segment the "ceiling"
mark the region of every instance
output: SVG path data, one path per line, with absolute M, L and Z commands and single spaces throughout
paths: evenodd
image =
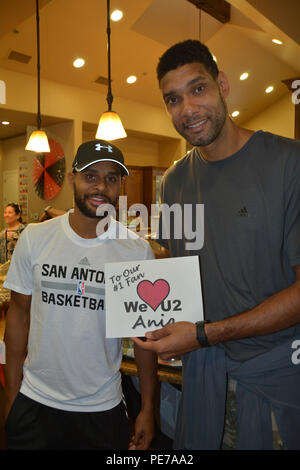
M 116 8 L 123 10 L 124 18 L 118 23 L 111 22 L 112 86 L 115 109 L 119 97 L 141 102 L 154 106 L 163 107 L 162 101 L 156 80 L 155 71 L 158 59 L 167 48 L 174 43 L 189 38 L 202 39 L 216 56 L 219 67 L 227 73 L 231 84 L 231 92 L 228 102 L 229 113 L 238 109 L 240 114 L 236 119 L 236 123 L 243 123 L 276 101 L 288 91 L 281 80 L 300 76 L 300 31 L 299 26 L 300 0 L 227 0 L 231 5 L 231 20 L 223 24 L 210 15 L 200 10 L 188 0 L 111 0 L 111 12 Z M 106 94 L 106 86 L 95 83 L 98 76 L 107 77 L 106 36 L 106 0 L 40 0 L 41 78 Z M 36 45 L 35 0 L 0 0 L 0 68 L 36 76 Z M 27 124 L 35 125 L 35 116 L 14 111 L 7 112 L 8 105 L 0 105 L 0 124 L 3 119 L 11 120 L 11 126 L 0 125 L 0 140 L 24 132 Z M 22 63 L 7 58 L 13 50 L 31 57 L 28 63 Z M 76 69 L 71 64 L 76 57 L 83 57 L 86 62 L 84 68 Z M 137 82 L 131 86 L 126 83 L 126 78 L 133 74 L 137 76 Z M 238 79 L 243 72 L 249 72 L 249 78 L 243 82 Z M 268 85 L 274 85 L 274 91 L 267 95 L 264 91 Z M 271 42 L 274 37 L 283 40 L 281 47 Z M 49 123 L 58 122 L 52 116 Z M 42 116 L 45 126 L 47 117 Z M 206 3 L 217 3 L 210 0 Z

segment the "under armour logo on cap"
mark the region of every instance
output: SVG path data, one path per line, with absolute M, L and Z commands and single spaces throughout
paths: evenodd
M 77 151 L 72 167 L 73 171 L 79 172 L 94 164 L 98 162 L 105 161 L 115 162 L 122 167 L 122 173 L 128 175 L 129 171 L 124 164 L 124 158 L 122 153 L 120 149 L 113 144 L 107 142 L 102 140 L 92 140 L 84 143 L 80 145 Z
M 101 151 L 101 149 L 107 149 L 107 151 L 113 153 L 113 149 L 111 145 L 102 145 L 99 143 L 98 143 L 95 145 L 95 149 L 99 151 Z

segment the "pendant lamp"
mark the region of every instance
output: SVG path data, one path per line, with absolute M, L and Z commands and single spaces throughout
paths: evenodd
M 50 152 L 50 149 L 47 136 L 45 132 L 41 130 L 41 124 L 40 101 L 40 48 L 39 25 L 39 0 L 36 0 L 36 21 L 37 43 L 37 100 L 38 104 L 37 119 L 37 130 L 32 132 L 32 133 L 24 150 L 29 150 L 34 151 L 38 153 L 43 153 Z
M 101 115 L 96 135 L 96 139 L 100 139 L 110 141 L 117 139 L 128 137 L 125 131 L 120 118 L 116 112 L 112 111 L 112 106 L 113 98 L 111 86 L 111 65 L 110 42 L 111 29 L 110 26 L 110 0 L 107 0 L 107 42 L 108 64 L 108 91 L 107 95 L 106 100 L 108 104 L 108 110 Z

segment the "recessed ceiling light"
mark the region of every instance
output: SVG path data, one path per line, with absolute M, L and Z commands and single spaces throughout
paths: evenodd
M 132 75 L 133 76 L 129 76 L 126 80 L 128 84 L 132 84 L 136 82 L 137 78 L 136 76 Z
M 249 74 L 246 72 L 240 75 L 240 80 L 246 80 L 248 78 Z
M 272 39 L 272 42 L 279 45 L 282 45 L 284 43 L 280 40 L 276 39 Z
M 1 124 L 4 125 L 8 125 L 11 123 L 8 121 L 2 121 Z
M 85 60 L 81 58 L 77 58 L 77 59 L 73 61 L 73 66 L 76 68 L 80 68 L 84 66 L 85 62 Z
M 274 87 L 272 86 L 270 86 L 265 89 L 265 93 L 271 93 L 274 89 Z
M 239 111 L 235 111 L 234 112 L 233 111 L 231 115 L 233 116 L 231 117 L 237 117 L 239 115 Z
M 114 10 L 111 15 L 111 19 L 116 22 L 122 19 L 123 17 L 123 12 L 120 10 Z

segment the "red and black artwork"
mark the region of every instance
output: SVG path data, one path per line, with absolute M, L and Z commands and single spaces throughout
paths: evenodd
M 36 193 L 42 200 L 51 200 L 58 194 L 61 189 L 64 180 L 65 172 L 65 159 L 64 152 L 61 145 L 56 141 L 50 138 L 49 139 L 50 152 L 42 154 L 37 154 L 33 163 L 33 182 Z

